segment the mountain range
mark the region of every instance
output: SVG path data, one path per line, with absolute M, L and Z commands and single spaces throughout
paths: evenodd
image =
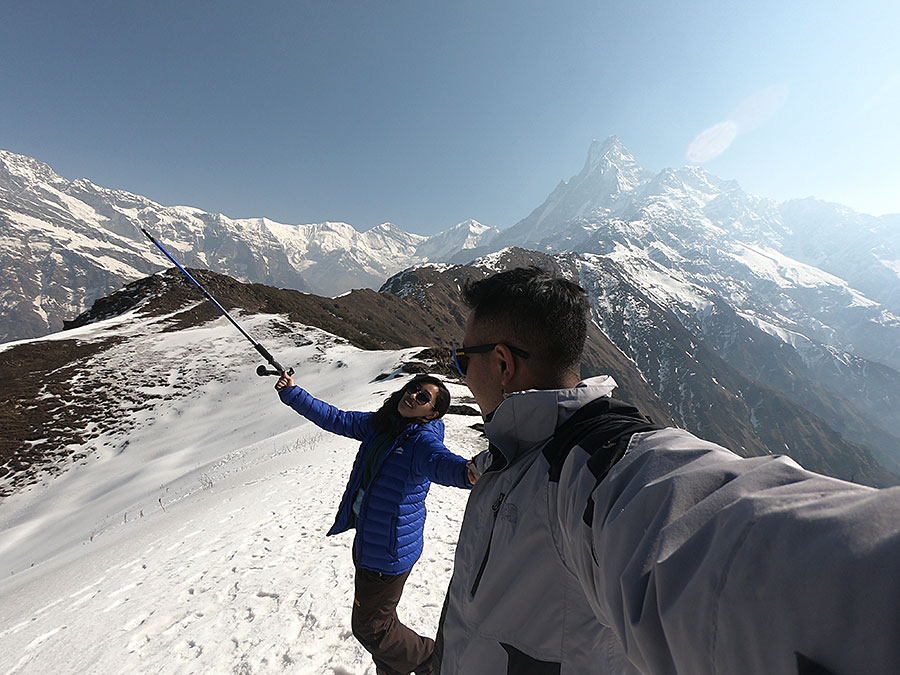
M 154 231 L 184 263 L 229 275 L 199 273 L 237 307 L 253 312 L 268 312 L 339 335 L 364 348 L 447 347 L 461 340 L 463 311 L 457 296 L 461 281 L 519 264 L 541 264 L 580 282 L 592 299 L 592 330 L 583 372 L 612 374 L 620 384 L 619 396 L 635 401 L 656 419 L 685 427 L 746 455 L 786 452 L 813 469 L 876 486 L 897 483 L 900 468 L 900 216 L 870 217 L 833 204 L 807 199 L 781 203 L 744 193 L 734 181 L 722 180 L 695 166 L 647 172 L 615 137 L 591 145 L 583 170 L 558 186 L 528 217 L 502 232 L 470 220 L 432 238 L 406 233 L 387 223 L 361 234 L 347 224 L 283 225 L 264 219 L 233 220 L 186 207 L 163 207 L 143 197 L 105 189 L 83 180 L 66 181 L 35 160 L 6 152 L 0 154 L 0 236 L 3 240 L 2 325 L 6 340 L 35 336 L 61 327 L 96 299 L 92 310 L 67 325 L 71 328 L 135 309 L 135 303 L 164 303 L 152 311 L 214 319 L 216 310 L 202 305 L 188 309 L 191 288 L 182 288 L 183 298 L 165 303 L 178 283 L 169 275 L 146 277 L 167 264 L 149 255 L 138 225 Z M 25 378 L 24 362 L 34 370 L 53 350 L 37 339 L 0 353 L 0 372 L 5 382 Z M 39 404 L 41 388 L 34 382 L 22 385 L 4 427 Z M 2 457 L 27 466 L 36 440 L 11 435 Z M 75 434 L 57 452 L 69 454 L 89 437 Z M 342 295 L 349 287 L 370 287 Z
M 458 252 L 478 246 L 498 232 L 471 219 L 432 237 L 408 233 L 387 222 L 362 233 L 341 221 L 289 226 L 266 218 L 234 219 L 185 206 L 165 206 L 128 192 L 100 187 L 86 179 L 67 180 L 45 164 L 28 157 L 0 149 L 0 342 L 43 335 L 61 329 L 64 321 L 75 317 L 95 300 L 121 288 L 125 284 L 171 265 L 140 232 L 143 227 L 154 233 L 184 265 L 214 269 L 238 279 L 333 296 L 355 288 L 378 288 L 387 277 L 411 265 L 431 260 L 449 260 Z

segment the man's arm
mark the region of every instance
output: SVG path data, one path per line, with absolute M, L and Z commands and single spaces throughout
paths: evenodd
M 613 629 L 633 664 L 646 673 L 796 673 L 798 658 L 807 658 L 835 673 L 898 673 L 900 664 L 900 488 L 876 490 L 806 472 L 787 457 L 743 458 L 683 431 L 670 429 L 635 435 L 625 456 L 604 476 L 595 476 L 587 463 L 588 454 L 578 447 L 571 452 L 563 468 L 557 498 L 563 556 L 579 580 L 598 619 Z

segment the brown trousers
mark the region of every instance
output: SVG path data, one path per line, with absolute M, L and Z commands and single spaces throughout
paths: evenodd
M 383 672 L 389 675 L 406 675 L 417 670 L 421 673 L 430 673 L 430 662 L 434 647 L 434 640 L 419 635 L 399 621 L 396 611 L 409 571 L 399 575 L 387 575 L 357 567 L 355 578 L 355 594 L 352 613 L 351 624 L 353 634 L 371 655 L 379 673 Z

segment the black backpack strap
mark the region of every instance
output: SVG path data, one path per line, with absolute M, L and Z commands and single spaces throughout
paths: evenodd
M 655 424 L 632 405 L 609 397 L 600 397 L 583 406 L 570 418 L 556 429 L 554 435 L 542 451 L 549 464 L 549 481 L 558 483 L 565 460 L 576 445 L 581 447 L 590 454 L 586 465 L 593 475 L 597 486 L 624 454 L 629 441 L 634 433 L 658 430 L 664 427 Z M 590 528 L 592 524 L 594 505 L 592 495 L 588 501 L 583 516 L 584 521 Z
M 621 456 L 615 457 L 613 449 L 620 445 L 624 447 L 632 434 L 639 432 L 662 429 L 632 405 L 609 397 L 600 397 L 583 406 L 558 428 L 542 452 L 550 465 L 549 476 L 551 482 L 558 482 L 565 461 L 569 453 L 576 445 L 580 445 L 592 455 L 587 464 L 599 482 Z

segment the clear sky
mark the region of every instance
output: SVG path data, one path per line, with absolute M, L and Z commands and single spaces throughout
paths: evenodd
M 0 8 L 0 147 L 41 159 L 66 178 L 86 177 L 103 186 L 130 190 L 167 205 L 185 204 L 234 217 L 265 216 L 288 224 L 343 220 L 362 230 L 388 220 L 414 233 L 433 234 L 470 217 L 500 228 L 512 225 L 538 206 L 556 185 L 581 170 L 591 140 L 617 135 L 642 166 L 653 171 L 698 162 L 720 177 L 736 179 L 746 191 L 780 200 L 811 195 L 875 215 L 900 212 L 900 8 L 896 0 L 817 1 L 617 2 L 506 0 L 296 0 L 280 2 L 5 0 Z

